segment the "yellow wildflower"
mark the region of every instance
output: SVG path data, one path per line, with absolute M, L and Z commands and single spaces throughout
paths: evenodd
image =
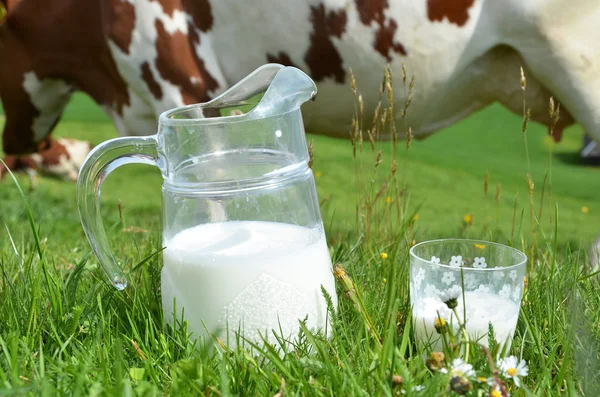
M 467 214 L 463 217 L 463 221 L 466 225 L 471 226 L 473 223 L 473 215 L 471 214 Z
M 386 252 L 382 252 L 381 254 L 380 252 L 380 257 L 382 260 L 386 260 L 388 258 L 388 254 Z
M 386 199 L 386 203 L 388 204 L 392 203 L 392 198 L 389 196 L 387 196 Z
M 435 329 L 438 334 L 441 334 L 447 331 L 448 327 L 448 324 L 446 320 L 440 317 L 437 317 L 434 321 L 434 327 Z
M 487 245 L 481 244 L 475 244 L 475 247 L 479 249 L 484 249 L 486 246 Z
M 581 209 L 581 212 L 584 213 L 589 213 L 589 208 L 587 206 L 583 206 Z
M 315 177 L 318 178 L 320 178 L 322 176 L 322 172 L 320 171 L 316 171 L 315 173 Z
M 418 213 L 414 215 L 413 219 L 414 221 L 418 221 L 420 218 L 419 214 Z

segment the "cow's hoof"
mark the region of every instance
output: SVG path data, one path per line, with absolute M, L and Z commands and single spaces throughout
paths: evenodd
M 582 148 L 580 151 L 580 157 L 583 163 L 589 165 L 600 165 L 600 144 L 593 140 L 589 134 L 585 134 L 583 138 L 583 143 Z
M 55 177 L 65 180 L 72 181 L 76 181 L 78 176 L 79 170 L 88 153 L 89 153 L 93 146 L 88 142 L 65 138 L 59 138 L 51 141 L 48 147 L 41 151 L 30 156 L 39 172 L 44 175 Z
M 54 177 L 69 181 L 77 181 L 79 170 L 85 158 L 92 148 L 92 145 L 88 142 L 65 138 L 50 140 L 47 146 L 39 152 L 30 155 L 16 156 L 6 156 L 4 160 L 6 164 L 11 171 L 23 171 L 27 172 L 33 181 L 32 175 L 38 172 L 43 175 Z M 0 179 L 7 174 L 5 167 L 0 162 Z

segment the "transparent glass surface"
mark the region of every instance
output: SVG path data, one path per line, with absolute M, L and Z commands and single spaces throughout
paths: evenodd
M 99 202 L 100 187 L 105 177 L 118 166 L 130 163 L 144 163 L 159 166 L 163 176 L 163 262 L 161 288 L 164 317 L 167 324 L 183 318 L 195 336 L 215 336 L 232 346 L 235 340 L 233 331 L 241 330 L 244 337 L 255 342 L 261 342 L 261 334 L 273 343 L 273 331 L 289 339 L 298 333 L 300 319 L 311 329 L 325 329 L 327 324 L 327 310 L 321 287 L 337 302 L 330 258 L 322 223 L 313 175 L 308 166 L 309 158 L 300 109 L 301 104 L 315 96 L 316 88 L 313 81 L 298 69 L 271 64 L 263 66 L 212 102 L 170 110 L 160 116 L 158 134 L 148 137 L 118 138 L 101 144 L 91 152 L 81 170 L 78 185 L 79 204 L 83 227 L 105 272 L 117 288 L 125 288 L 127 280 L 110 250 L 100 215 Z
M 423 242 L 412 247 L 410 251 L 410 291 L 415 335 L 419 346 L 437 351 L 442 351 L 442 340 L 434 324 L 441 318 L 457 332 L 459 322 L 466 320 L 466 328 L 470 339 L 488 347 L 488 332 L 490 322 L 493 327 L 496 341 L 509 348 L 517 324 L 523 290 L 527 258 L 523 253 L 513 248 L 492 242 L 473 240 L 448 239 Z M 448 306 L 448 301 L 456 298 L 458 306 L 452 311 Z

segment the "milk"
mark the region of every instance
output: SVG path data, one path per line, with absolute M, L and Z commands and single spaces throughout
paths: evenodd
M 173 305 L 175 299 L 178 321 L 183 307 L 189 330 L 196 336 L 207 336 L 206 330 L 220 338 L 231 347 L 235 345 L 235 331 L 242 330 L 245 338 L 255 342 L 261 342 L 259 332 L 271 342 L 275 341 L 272 330 L 288 339 L 294 337 L 299 332 L 299 320 L 306 320 L 307 327 L 313 329 L 325 329 L 327 319 L 327 306 L 321 290 L 322 285 L 337 305 L 331 260 L 323 232 L 299 226 L 273 222 L 251 221 L 230 221 L 201 225 L 181 231 L 165 243 L 166 248 L 163 252 L 164 264 L 162 271 L 162 302 L 166 322 L 173 323 Z
M 502 344 L 506 343 L 509 349 L 517 323 L 519 314 L 519 306 L 512 301 L 493 294 L 476 291 L 469 291 L 464 294 L 467 308 L 466 315 L 467 322 L 466 326 L 467 332 L 471 341 L 475 341 L 489 348 L 488 337 L 489 323 L 492 322 L 496 341 Z M 428 297 L 417 301 L 413 310 L 413 318 L 416 337 L 422 347 L 431 342 L 431 348 L 439 352 L 442 348 L 441 336 L 435 330 L 434 323 L 438 316 L 446 320 L 449 326 L 452 322 L 456 334 L 458 327 L 456 316 L 443 302 L 438 299 Z M 458 305 L 456 309 L 460 321 L 463 322 L 463 298 L 461 294 L 458 298 Z

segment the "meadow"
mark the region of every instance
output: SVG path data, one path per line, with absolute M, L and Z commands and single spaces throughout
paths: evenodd
M 0 318 L 0 395 L 417 395 L 428 396 L 452 394 L 448 375 L 427 367 L 413 341 L 408 288 L 408 248 L 416 242 L 443 237 L 479 238 L 510 244 L 529 254 L 527 288 L 511 353 L 528 361 L 529 375 L 522 379 L 523 388 L 510 387 L 511 395 L 599 395 L 600 301 L 598 275 L 588 269 L 587 249 L 600 230 L 600 168 L 580 164 L 578 156 L 582 133 L 578 126 L 566 130 L 562 143 L 554 145 L 545 128 L 530 122 L 526 135 L 521 132 L 522 118 L 494 105 L 424 140 L 398 143 L 396 174 L 401 190 L 370 201 L 389 177 L 394 144 L 377 141 L 373 151 L 367 141 L 355 161 L 350 141 L 309 134 L 314 154 L 313 167 L 333 261 L 345 269 L 338 277 L 339 306 L 333 320 L 333 339 L 302 330 L 295 350 L 277 354 L 271 346 L 254 346 L 254 356 L 243 349 L 196 348 L 183 328 L 164 330 L 159 296 L 160 274 L 160 173 L 149 166 L 127 166 L 112 173 L 102 189 L 102 211 L 112 247 L 133 282 L 120 293 L 107 284 L 83 234 L 77 211 L 74 184 L 40 176 L 34 185 L 24 174 L 0 181 Z M 117 135 L 112 124 L 86 96 L 76 94 L 55 134 L 88 140 L 96 144 Z M 476 371 L 489 372 L 493 369 L 482 350 L 471 359 Z M 386 216 L 386 205 L 398 204 L 396 217 Z M 493 395 L 482 385 L 480 394 L 470 390 L 470 395 Z M 528 168 L 534 185 L 531 197 L 527 178 Z M 446 366 L 457 351 L 446 353 Z M 526 159 L 524 138 L 528 145 L 529 163 Z

